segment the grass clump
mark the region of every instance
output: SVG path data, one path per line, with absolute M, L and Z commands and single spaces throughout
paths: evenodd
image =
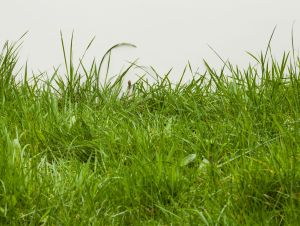
M 22 225 L 194 225 L 298 225 L 300 213 L 300 97 L 299 58 L 286 52 L 278 62 L 269 54 L 251 55 L 258 63 L 241 70 L 227 62 L 220 72 L 216 71 L 205 62 L 206 70 L 203 74 L 194 73 L 190 82 L 172 84 L 167 74 L 162 76 L 158 75 L 154 83 L 148 83 L 143 76 L 133 85 L 129 82 L 130 90 L 124 91 L 122 84 L 128 71 L 134 68 L 134 63 L 113 81 L 106 78 L 104 83 L 100 82 L 100 73 L 104 58 L 99 65 L 94 60 L 89 69 L 81 62 L 76 69 L 72 59 L 72 43 L 69 58 L 62 40 L 66 71 L 62 76 L 57 68 L 48 80 L 41 75 L 31 75 L 29 80 L 27 68 L 17 73 L 22 78 L 17 80 L 15 70 L 19 45 L 6 42 L 0 57 L 0 223 Z M 110 61 L 111 48 L 105 56 Z M 185 70 L 193 72 L 189 64 Z

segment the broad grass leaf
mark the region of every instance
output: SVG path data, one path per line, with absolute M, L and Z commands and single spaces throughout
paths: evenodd
M 194 162 L 197 156 L 196 154 L 191 154 L 189 155 L 188 155 L 184 158 L 182 160 L 180 166 L 185 166 L 193 162 L 193 160 Z

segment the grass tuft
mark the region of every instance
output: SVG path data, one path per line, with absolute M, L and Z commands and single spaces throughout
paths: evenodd
M 274 59 L 270 51 L 270 41 L 267 51 L 256 56 L 248 53 L 257 63 L 242 69 L 224 61 L 224 67 L 218 72 L 205 61 L 205 73 L 193 72 L 190 63 L 186 66 L 178 83 L 174 85 L 169 78 L 170 71 L 160 76 L 153 68 L 156 78 L 153 83 L 149 83 L 143 75 L 133 84 L 130 80 L 125 90 L 127 72 L 136 68 L 136 61 L 114 79 L 110 79 L 109 66 L 112 49 L 124 46 L 135 47 L 124 42 L 109 49 L 99 64 L 94 59 L 89 67 L 82 63 L 84 53 L 76 67 L 73 60 L 73 34 L 68 52 L 62 34 L 61 41 L 65 65 L 65 75 L 57 67 L 50 77 L 40 74 L 28 75 L 27 64 L 21 72 L 16 70 L 20 42 L 12 43 L 6 42 L 0 56 L 0 224 L 33 225 L 246 225 L 297 225 L 300 220 L 300 93 L 300 58 L 288 52 L 279 60 Z M 188 83 L 181 82 L 187 70 L 194 74 Z M 105 83 L 101 83 L 100 75 L 104 72 Z M 107 59 L 107 71 L 102 69 Z M 86 52 L 90 47 L 93 40 L 87 45 Z

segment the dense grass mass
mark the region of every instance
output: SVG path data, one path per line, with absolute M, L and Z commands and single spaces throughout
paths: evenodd
M 189 83 L 178 82 L 172 85 L 168 74 L 161 76 L 157 74 L 156 81 L 150 84 L 142 77 L 134 84 L 128 84 L 128 89 L 124 91 L 125 74 L 134 68 L 134 63 L 113 81 L 107 79 L 104 83 L 100 82 L 100 70 L 106 59 L 110 58 L 110 49 L 99 65 L 94 60 L 88 68 L 81 63 L 75 68 L 72 58 L 72 45 L 68 54 L 62 39 L 66 71 L 62 76 L 57 69 L 50 78 L 40 75 L 29 75 L 26 65 L 17 75 L 16 68 L 19 44 L 6 42 L 0 57 L 0 224 L 30 225 L 297 225 L 300 219 L 300 59 L 293 53 L 283 55 L 282 59 L 274 60 L 269 50 L 256 57 L 250 54 L 257 64 L 243 69 L 233 66 L 227 61 L 222 70 L 216 71 L 205 62 L 206 72 L 202 74 L 194 72 L 188 64 L 185 70 L 194 74 Z

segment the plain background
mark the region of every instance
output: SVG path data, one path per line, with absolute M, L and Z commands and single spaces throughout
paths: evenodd
M 25 31 L 29 31 L 20 53 L 20 64 L 28 61 L 29 68 L 35 71 L 53 71 L 53 66 L 57 66 L 63 63 L 62 49 L 60 43 L 60 29 L 63 33 L 66 43 L 69 43 L 72 31 L 74 31 L 74 41 L 75 59 L 80 56 L 91 39 L 97 36 L 86 58 L 87 65 L 95 57 L 99 61 L 108 48 L 115 44 L 122 42 L 129 42 L 134 44 L 139 48 L 121 48 L 114 51 L 112 56 L 113 63 L 112 74 L 116 73 L 126 66 L 128 61 L 132 61 L 139 57 L 138 65 L 153 66 L 160 73 L 164 73 L 173 68 L 173 77 L 177 79 L 186 64 L 189 60 L 193 67 L 204 71 L 203 57 L 216 69 L 223 64 L 207 45 L 212 46 L 224 59 L 228 59 L 233 63 L 244 67 L 253 60 L 244 52 L 249 51 L 256 54 L 265 49 L 273 29 L 277 25 L 276 31 L 272 43 L 272 49 L 275 56 L 281 58 L 283 51 L 291 51 L 291 31 L 294 26 L 294 36 L 296 51 L 299 52 L 300 40 L 300 0 L 294 0 L 163 0 L 32 0 L 8 0 L 1 1 L 0 26 L 0 41 L 1 47 L 5 40 L 17 40 Z

